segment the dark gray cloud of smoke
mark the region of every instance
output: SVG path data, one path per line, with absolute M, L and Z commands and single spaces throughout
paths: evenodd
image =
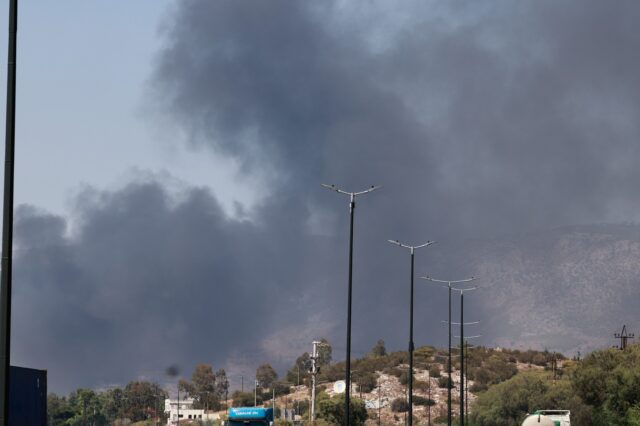
M 417 243 L 430 239 L 442 242 L 419 253 L 417 273 L 458 278 L 478 271 L 463 242 L 511 235 L 570 224 L 637 220 L 638 202 L 633 185 L 638 179 L 640 83 L 639 36 L 635 28 L 640 8 L 635 2 L 617 2 L 616 7 L 600 2 L 492 2 L 490 6 L 459 2 L 414 2 L 392 7 L 374 2 L 222 1 L 184 0 L 176 3 L 163 28 L 164 43 L 153 74 L 154 102 L 189 135 L 190 146 L 240 160 L 243 174 L 265 178 L 271 192 L 242 219 L 228 218 L 205 189 L 189 189 L 176 201 L 159 182 L 134 183 L 119 191 L 88 194 L 77 201 L 82 224 L 72 237 L 65 236 L 66 220 L 28 209 L 20 210 L 17 233 L 22 248 L 15 274 L 25 289 L 17 292 L 19 325 L 40 339 L 17 341 L 19 357 L 36 364 L 45 348 L 60 374 L 50 371 L 60 388 L 122 380 L 178 362 L 186 366 L 202 360 L 222 364 L 234 359 L 270 357 L 282 366 L 322 333 L 334 340 L 336 358 L 343 357 L 348 201 L 319 188 L 321 181 L 357 190 L 379 183 L 385 188 L 358 201 L 356 227 L 354 345 L 362 351 L 382 337 L 394 348 L 406 347 L 408 255 L 385 242 L 389 237 Z M 444 294 L 423 285 L 418 289 L 417 342 L 443 343 Z M 470 317 L 484 313 L 470 307 Z

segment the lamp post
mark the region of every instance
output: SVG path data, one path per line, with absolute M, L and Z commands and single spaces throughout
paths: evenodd
M 391 243 L 404 248 L 409 249 L 410 253 L 410 302 L 409 341 L 408 348 L 409 358 L 408 397 L 409 408 L 408 411 L 408 425 L 412 426 L 413 422 L 413 354 L 414 350 L 413 331 L 414 283 L 414 265 L 415 251 L 416 249 L 428 246 L 434 243 L 433 241 L 427 241 L 426 243 L 414 246 L 404 244 L 396 240 L 387 240 Z
M 477 287 L 472 287 L 470 288 L 453 288 L 453 290 L 460 292 L 461 301 L 460 308 L 460 335 L 458 336 L 460 339 L 460 405 L 460 426 L 464 426 L 464 420 L 465 422 L 464 413 L 464 344 L 464 293 L 467 291 L 472 291 L 477 289 Z M 476 324 L 479 322 L 471 322 L 465 324 L 469 325 Z
M 452 426 L 452 406 L 451 389 L 452 381 L 451 377 L 452 373 L 451 368 L 451 323 L 451 292 L 453 288 L 452 285 L 473 281 L 475 278 L 472 277 L 467 279 L 457 280 L 441 280 L 432 278 L 427 276 L 422 278 L 431 282 L 445 284 L 443 287 L 448 289 L 448 382 L 447 386 L 448 396 L 447 400 L 448 414 L 448 426 Z
M 431 367 L 429 365 L 428 374 L 428 426 L 431 426 L 431 380 L 430 371 Z
M 468 415 L 468 403 L 469 399 L 468 394 L 468 374 L 465 380 L 461 371 L 461 382 L 464 380 L 465 385 L 464 390 L 465 398 L 464 403 L 464 411 L 465 415 Z M 464 350 L 464 354 L 467 354 L 467 355 L 463 355 L 464 357 L 464 362 L 468 363 L 468 353 L 469 348 L 468 339 L 481 337 L 481 335 L 476 335 L 474 336 L 464 336 L 464 343 L 465 341 Z M 464 368 L 467 369 L 467 367 L 465 364 Z M 462 355 L 462 349 L 460 354 Z M 459 335 L 455 337 L 460 337 Z M 463 404 L 461 404 L 461 408 L 462 406 Z M 462 394 L 462 388 L 461 391 Z
M 354 220 L 355 200 L 357 196 L 366 194 L 374 191 L 380 188 L 380 186 L 372 186 L 368 189 L 358 192 L 348 192 L 340 189 L 333 185 L 322 184 L 322 186 L 338 193 L 349 196 L 350 200 L 350 227 L 349 250 L 348 295 L 347 324 L 346 362 L 345 380 L 347 390 L 350 389 L 350 368 L 351 340 L 351 320 L 352 298 L 352 282 L 353 260 L 353 242 Z M 345 394 L 345 424 L 348 426 L 350 415 L 350 392 L 348 391 Z

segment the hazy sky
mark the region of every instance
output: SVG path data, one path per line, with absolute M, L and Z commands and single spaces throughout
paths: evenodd
M 474 272 L 474 265 L 460 248 L 468 241 L 488 241 L 567 225 L 637 221 L 640 203 L 636 193 L 640 102 L 639 7 L 636 2 L 574 2 L 348 1 L 275 1 L 143 0 L 116 9 L 111 1 L 30 2 L 20 6 L 16 191 L 16 249 L 13 362 L 48 370 L 51 390 L 65 392 L 78 386 L 103 386 L 145 376 L 160 381 L 165 367 L 176 362 L 188 371 L 195 362 L 209 362 L 249 376 L 257 360 L 284 367 L 320 336 L 332 339 L 337 360 L 343 358 L 348 200 L 318 186 L 324 181 L 355 191 L 379 183 L 385 188 L 357 201 L 354 322 L 354 354 L 359 355 L 383 337 L 393 349 L 405 348 L 406 302 L 407 255 L 385 241 L 392 237 L 411 242 L 440 241 L 420 254 L 417 273 L 458 278 Z M 441 301 L 421 287 L 418 322 L 437 325 L 444 314 Z M 418 327 L 416 343 L 444 344 L 441 327 Z
M 213 191 L 225 201 L 235 199 L 247 201 L 256 197 L 251 187 L 241 187 L 228 176 L 234 169 L 233 163 L 202 152 L 196 154 L 180 146 L 179 141 L 185 137 L 169 126 L 163 127 L 146 119 L 152 106 L 146 102 L 144 96 L 156 53 L 160 45 L 159 30 L 171 2 L 164 0 L 147 0 L 132 2 L 123 10 L 106 1 L 88 2 L 73 0 L 61 4 L 43 1 L 20 3 L 17 127 L 20 140 L 16 161 L 16 203 L 30 203 L 57 213 L 70 214 L 74 195 L 86 185 L 104 188 L 120 185 L 139 173 L 170 173 L 173 178 L 200 185 L 210 185 L 212 181 L 228 180 L 227 185 L 217 185 Z M 2 57 L 6 59 L 6 31 L 2 35 Z M 3 7 L 1 20 L 5 23 L 9 7 Z M 2 84 L 3 99 L 7 88 Z

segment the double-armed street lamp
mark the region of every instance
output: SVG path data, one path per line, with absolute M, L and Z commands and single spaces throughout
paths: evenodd
M 464 325 L 471 325 L 478 324 L 478 321 L 464 323 L 464 293 L 468 291 L 472 291 L 477 289 L 477 287 L 471 287 L 469 288 L 452 288 L 452 290 L 459 291 L 461 296 L 460 313 L 460 335 L 455 337 L 460 337 L 460 409 L 460 426 L 464 426 L 465 421 L 464 412 L 464 348 Z
M 452 426 L 452 398 L 451 394 L 452 378 L 451 380 L 452 372 L 452 365 L 451 360 L 452 356 L 451 349 L 451 324 L 452 326 L 451 317 L 451 290 L 460 290 L 451 285 L 465 283 L 473 281 L 475 277 L 459 280 L 441 280 L 432 278 L 427 276 L 422 278 L 434 283 L 445 284 L 447 285 L 443 287 L 448 289 L 448 369 L 448 382 L 447 386 L 448 394 L 447 403 L 448 409 L 448 426 Z
M 323 187 L 341 194 L 349 196 L 350 200 L 350 232 L 349 245 L 348 290 L 347 326 L 346 362 L 345 381 L 347 391 L 351 386 L 350 375 L 351 368 L 350 365 L 351 343 L 351 320 L 352 298 L 352 282 L 353 260 L 353 243 L 354 221 L 355 200 L 357 196 L 363 195 L 374 191 L 380 188 L 380 186 L 372 186 L 365 190 L 358 192 L 350 192 L 342 190 L 334 185 L 321 184 Z M 350 392 L 348 391 L 345 394 L 345 424 L 348 426 L 350 415 Z
M 396 240 L 388 240 L 388 242 L 407 249 L 410 251 L 411 266 L 410 271 L 411 271 L 410 278 L 410 310 L 409 333 L 409 346 L 408 344 L 409 362 L 408 393 L 408 402 L 409 406 L 408 413 L 408 425 L 412 426 L 413 422 L 413 354 L 414 350 L 413 331 L 413 322 L 414 286 L 414 253 L 416 249 L 428 246 L 435 243 L 434 241 L 427 241 L 426 243 L 414 246 L 404 244 Z
M 463 372 L 467 370 L 468 358 L 468 350 L 469 348 L 468 339 L 477 338 L 481 337 L 481 335 L 468 336 L 464 336 L 453 336 L 461 338 L 461 342 L 464 338 L 464 346 L 461 346 L 460 352 L 461 354 L 461 366 L 465 370 L 461 369 L 461 375 L 460 379 L 461 385 L 460 393 L 461 393 L 460 413 L 461 420 L 460 424 L 462 425 L 464 423 L 464 419 L 468 413 L 468 373 L 466 380 Z M 464 402 L 462 402 L 462 397 L 464 394 Z M 464 383 L 464 390 L 462 387 Z M 470 322 L 465 324 L 471 324 Z

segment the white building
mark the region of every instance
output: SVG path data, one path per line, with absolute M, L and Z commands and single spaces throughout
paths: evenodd
M 165 399 L 165 408 L 164 412 L 168 414 L 168 421 L 167 425 L 170 426 L 177 425 L 179 420 L 187 425 L 191 419 L 191 421 L 198 420 L 217 420 L 220 416 L 214 413 L 205 413 L 204 409 L 193 409 L 194 399 L 192 398 L 180 399 L 178 406 L 178 400 Z

